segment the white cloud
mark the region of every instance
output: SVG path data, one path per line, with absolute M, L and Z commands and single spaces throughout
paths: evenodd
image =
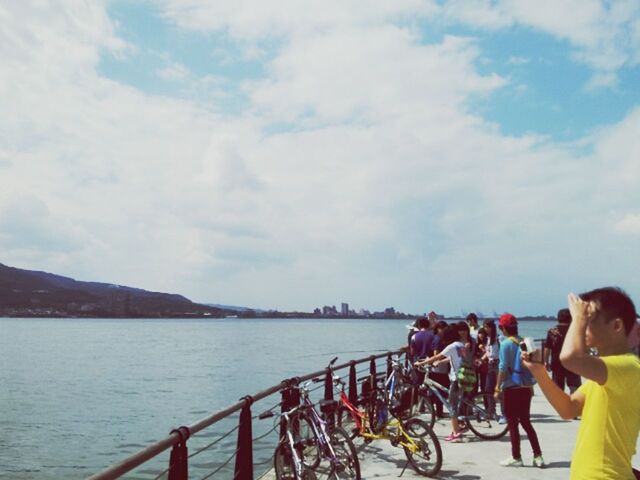
M 585 86 L 585 91 L 592 91 L 604 88 L 615 87 L 618 83 L 618 76 L 614 73 L 608 72 L 606 73 L 598 73 L 594 74 Z
M 279 37 L 317 35 L 333 29 L 350 28 L 357 26 L 380 25 L 391 19 L 409 19 L 419 16 L 431 15 L 437 11 L 436 1 L 418 0 L 399 0 L 392 2 L 371 2 L 364 0 L 345 2 L 338 0 L 316 0 L 301 2 L 294 0 L 283 0 L 277 4 L 253 0 L 242 0 L 231 3 L 222 1 L 205 2 L 198 0 L 161 0 L 160 4 L 166 18 L 185 28 L 206 31 L 228 31 L 231 36 L 238 39 L 251 40 Z
M 625 234 L 640 235 L 640 214 L 636 213 L 637 214 L 628 214 L 626 215 L 614 224 L 614 227 L 617 232 Z
M 637 33 L 637 26 L 640 19 L 640 4 L 634 0 L 622 0 L 614 2 L 607 2 L 603 0 L 542 0 L 534 2 L 526 0 L 505 0 L 478 2 L 467 0 L 449 0 L 444 5 L 443 10 L 447 18 L 482 28 L 497 29 L 519 25 L 529 27 L 569 42 L 574 49 L 576 59 L 604 72 L 613 72 L 625 65 L 637 65 L 639 61 L 640 37 Z
M 6 100 L 0 106 L 0 175 L 7 180 L 0 195 L 2 263 L 49 270 L 74 276 L 181 293 L 198 300 L 288 308 L 306 308 L 343 299 L 356 306 L 420 309 L 427 303 L 438 311 L 457 312 L 467 304 L 498 311 L 510 304 L 531 313 L 554 310 L 568 290 L 601 283 L 613 270 L 628 289 L 638 288 L 621 258 L 594 258 L 589 271 L 580 270 L 583 259 L 614 240 L 622 251 L 635 247 L 629 239 L 609 231 L 613 211 L 625 213 L 638 194 L 638 112 L 584 140 L 594 154 L 580 155 L 570 147 L 531 136 L 517 138 L 501 136 L 495 126 L 468 112 L 469 99 L 499 90 L 506 82 L 496 75 L 480 75 L 474 67 L 480 53 L 473 39 L 446 36 L 442 42 L 424 46 L 412 30 L 387 21 L 400 15 L 435 15 L 430 4 L 407 1 L 369 8 L 362 17 L 354 4 L 308 4 L 305 10 L 295 2 L 275 12 L 263 3 L 243 2 L 237 10 L 224 6 L 166 2 L 166 13 L 180 25 L 208 29 L 226 29 L 245 39 L 276 32 L 290 34 L 264 68 L 265 77 L 241 85 L 251 104 L 241 115 L 219 117 L 189 101 L 156 97 L 98 76 L 95 70 L 101 49 L 121 47 L 106 14 L 97 5 L 69 13 L 58 5 L 42 11 L 22 11 L 27 6 L 0 7 L 6 27 L 0 33 L 0 91 Z M 21 235 L 32 242 L 16 245 Z
M 179 64 L 171 64 L 157 71 L 158 76 L 163 79 L 169 81 L 181 81 L 185 80 L 189 78 L 191 74 L 189 70 L 183 65 Z
M 529 63 L 530 62 L 530 58 L 523 57 L 517 56 L 510 56 L 506 62 L 512 65 L 524 65 Z

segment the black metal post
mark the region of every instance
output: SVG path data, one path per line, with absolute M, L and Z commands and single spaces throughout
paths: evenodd
M 387 356 L 386 363 L 387 367 L 386 374 L 388 378 L 391 374 L 393 370 L 392 367 L 392 353 L 388 351 Z

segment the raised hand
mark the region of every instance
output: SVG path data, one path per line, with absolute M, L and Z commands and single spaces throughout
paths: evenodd
M 583 321 L 588 320 L 595 314 L 596 306 L 591 302 L 586 302 L 574 293 L 570 293 L 568 296 L 568 304 L 571 315 L 573 321 Z

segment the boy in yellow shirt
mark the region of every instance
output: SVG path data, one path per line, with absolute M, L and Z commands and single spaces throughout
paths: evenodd
M 605 287 L 579 295 L 569 294 L 569 307 L 573 320 L 569 328 L 561 352 L 560 359 L 564 368 L 588 379 L 572 396 L 559 389 L 548 375 L 543 364 L 528 361 L 528 354 L 523 353 L 523 362 L 535 377 L 543 393 L 564 420 L 582 416 L 571 464 L 571 480 L 636 480 L 631 465 L 640 428 L 640 360 L 630 350 L 627 338 L 636 323 L 636 312 L 634 304 L 625 292 L 618 288 Z M 594 356 L 590 354 L 590 349 L 597 349 L 598 355 Z

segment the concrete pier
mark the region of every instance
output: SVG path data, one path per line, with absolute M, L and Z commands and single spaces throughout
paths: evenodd
M 562 421 L 540 392 L 537 389 L 532 402 L 532 422 L 537 432 L 547 467 L 541 469 L 532 467 L 532 451 L 529 443 L 521 428 L 521 450 L 525 468 L 512 468 L 502 467 L 497 463 L 511 455 L 508 433 L 501 440 L 493 441 L 481 440 L 471 432 L 466 432 L 462 443 L 450 443 L 443 440 L 452 431 L 449 420 L 439 420 L 434 429 L 440 440 L 443 452 L 443 466 L 437 478 L 456 480 L 562 480 L 568 479 L 571 458 L 580 421 Z M 406 463 L 406 458 L 402 449 L 393 447 L 387 442 L 380 440 L 367 445 L 356 438 L 363 479 L 397 479 Z M 426 478 L 417 474 L 408 466 L 402 477 L 406 479 Z M 640 462 L 637 454 L 633 462 L 637 469 Z

